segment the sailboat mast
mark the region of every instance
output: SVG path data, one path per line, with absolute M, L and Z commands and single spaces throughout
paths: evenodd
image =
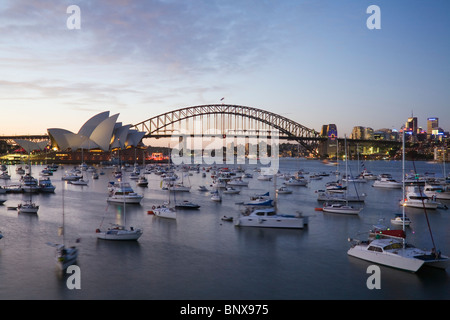
M 63 245 L 65 246 L 65 214 L 65 210 L 64 193 L 64 183 L 62 183 L 63 187 L 62 188 L 62 221 L 63 219 L 62 227 Z
M 402 230 L 405 231 L 405 204 L 406 206 L 405 200 L 406 202 L 405 193 L 405 133 L 403 129 L 402 140 L 402 186 L 403 197 L 402 206 L 402 221 L 403 219 L 402 226 Z M 403 239 L 403 243 L 404 245 L 404 241 Z

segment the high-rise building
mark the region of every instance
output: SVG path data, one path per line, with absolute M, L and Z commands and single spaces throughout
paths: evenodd
M 433 134 L 433 130 L 435 130 L 439 128 L 439 119 L 435 117 L 431 117 L 427 119 L 427 137 L 430 138 Z
M 364 132 L 365 128 L 361 126 L 355 126 L 354 128 L 353 126 L 352 132 L 350 136 L 351 139 L 356 139 L 360 140 L 365 139 L 364 134 Z
M 415 135 L 418 133 L 418 126 L 417 117 L 413 117 L 413 115 L 411 118 L 410 116 L 405 124 L 405 128 L 406 130 L 411 132 L 414 136 Z

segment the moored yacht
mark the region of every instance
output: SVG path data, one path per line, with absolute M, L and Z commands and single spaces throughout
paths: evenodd
M 373 187 L 388 188 L 397 189 L 401 189 L 402 187 L 402 182 L 399 182 L 389 176 L 383 176 L 374 181 L 373 186 Z
M 150 212 L 154 214 L 155 216 L 163 218 L 172 219 L 176 219 L 177 215 L 177 213 L 176 209 L 167 205 L 164 205 L 156 207 L 154 206 Z
M 39 205 L 38 205 L 30 200 L 27 200 L 17 206 L 17 211 L 20 213 L 37 213 L 39 209 Z
M 400 201 L 400 205 L 402 205 L 406 207 L 423 208 L 430 209 L 436 209 L 439 207 L 440 203 L 431 198 L 424 194 L 419 190 L 414 187 L 409 187 L 408 191 L 406 194 L 405 198 Z
M 450 200 L 450 188 L 447 186 L 438 185 L 430 184 L 425 184 L 423 191 L 424 194 L 430 197 L 433 197 L 437 199 Z
M 113 224 L 111 227 L 104 231 L 103 231 L 99 229 L 96 230 L 96 234 L 98 239 L 109 240 L 138 240 L 139 238 L 142 234 L 143 233 L 141 229 L 136 229 L 132 227 L 128 228 L 122 225 L 117 224 Z
M 251 212 L 242 213 L 236 221 L 235 225 L 239 227 L 248 227 L 271 228 L 286 228 L 303 229 L 308 223 L 308 218 L 304 216 L 300 213 L 294 215 L 290 214 L 281 214 L 277 213 L 275 208 L 259 208 L 249 211 Z
M 136 204 L 140 203 L 143 197 L 143 196 L 138 194 L 133 190 L 128 182 L 119 182 L 116 186 L 116 183 L 110 192 L 109 195 L 107 199 L 108 202 L 125 203 L 132 203 Z
M 344 214 L 353 215 L 358 215 L 361 211 L 364 208 L 360 207 L 355 207 L 347 204 L 341 203 L 330 203 L 332 204 L 325 203 L 323 206 L 322 211 L 332 213 Z
M 449 258 L 433 251 L 428 252 L 409 245 L 404 246 L 402 240 L 384 238 L 386 239 L 377 239 L 370 241 L 356 241 L 348 251 L 348 255 L 375 263 L 412 272 L 417 272 L 422 266 L 427 265 L 439 268 L 445 268 Z

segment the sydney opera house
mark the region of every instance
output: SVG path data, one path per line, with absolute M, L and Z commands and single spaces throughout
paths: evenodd
M 76 152 L 80 150 L 86 150 L 86 155 L 89 159 L 89 151 L 99 154 L 109 154 L 114 150 L 125 150 L 132 147 L 137 148 L 146 133 L 131 129 L 131 125 L 124 125 L 118 121 L 119 113 L 111 116 L 109 111 L 105 111 L 94 116 L 84 123 L 77 133 L 64 129 L 56 128 L 51 128 L 47 129 L 51 142 L 51 148 L 56 151 L 63 152 L 58 155 L 71 158 L 71 160 L 75 160 L 73 154 L 68 154 L 71 152 Z

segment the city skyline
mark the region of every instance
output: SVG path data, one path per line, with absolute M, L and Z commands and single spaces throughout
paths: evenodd
M 222 103 L 254 107 L 277 113 L 319 132 L 324 123 L 336 123 L 338 136 L 350 135 L 354 126 L 400 129 L 412 114 L 418 119 L 418 126 L 427 129 L 427 117 L 439 117 L 439 126 L 446 131 L 450 130 L 449 86 L 450 78 L 450 45 L 448 41 L 450 30 L 450 3 L 444 0 L 422 1 L 308 1 L 212 1 L 63 1 L 58 4 L 45 0 L 31 2 L 23 1 L 3 1 L 0 5 L 0 73 L 0 100 L 3 115 L 0 121 L 0 135 L 29 134 L 45 134 L 48 128 L 61 127 L 74 131 L 89 117 L 106 110 L 120 114 L 124 124 L 133 124 L 165 112 L 188 106 Z M 367 24 L 372 14 L 366 11 L 372 4 L 380 8 L 380 29 L 370 29 Z

